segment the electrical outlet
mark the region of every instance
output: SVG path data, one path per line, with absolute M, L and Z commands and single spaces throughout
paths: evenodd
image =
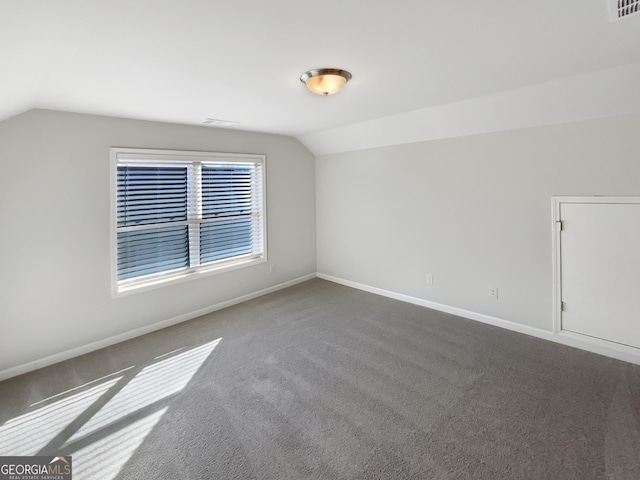
M 490 289 L 490 296 L 496 299 L 498 299 L 498 288 L 496 287 L 494 287 Z
M 425 280 L 426 284 L 431 285 L 433 285 L 433 274 L 425 274 Z
M 276 265 L 274 264 L 270 264 L 269 267 L 269 273 L 272 274 L 276 272 Z

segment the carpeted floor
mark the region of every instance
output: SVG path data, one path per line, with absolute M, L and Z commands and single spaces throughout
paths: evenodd
M 303 284 L 158 332 L 0 383 L 0 455 L 73 455 L 74 479 L 449 479 L 640 480 L 640 367 L 316 279 Z

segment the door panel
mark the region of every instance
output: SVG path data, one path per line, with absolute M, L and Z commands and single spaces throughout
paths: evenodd
M 562 300 L 566 309 L 562 312 L 562 329 L 635 347 L 640 348 L 640 204 L 562 203 L 559 209 L 563 226 L 561 234 L 561 278 Z

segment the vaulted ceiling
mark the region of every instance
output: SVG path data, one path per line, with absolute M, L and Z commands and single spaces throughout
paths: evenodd
M 33 107 L 198 125 L 206 117 L 240 122 L 236 129 L 284 134 L 304 138 L 334 129 L 393 116 L 605 70 L 640 62 L 640 13 L 621 20 L 611 21 L 608 0 L 405 0 L 383 1 L 361 0 L 326 0 L 318 3 L 295 0 L 111 0 L 106 2 L 81 0 L 0 0 L 0 121 Z M 310 68 L 333 67 L 348 69 L 354 77 L 342 93 L 328 97 L 312 96 L 299 81 L 299 75 Z M 624 79 L 621 74 L 606 81 L 620 81 L 610 89 L 637 89 L 639 78 Z

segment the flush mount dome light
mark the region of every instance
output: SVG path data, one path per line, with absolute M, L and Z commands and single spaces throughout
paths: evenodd
M 307 88 L 314 94 L 327 96 L 339 92 L 352 77 L 352 75 L 347 71 L 339 69 L 329 68 L 309 70 L 300 76 L 300 81 L 306 84 Z

